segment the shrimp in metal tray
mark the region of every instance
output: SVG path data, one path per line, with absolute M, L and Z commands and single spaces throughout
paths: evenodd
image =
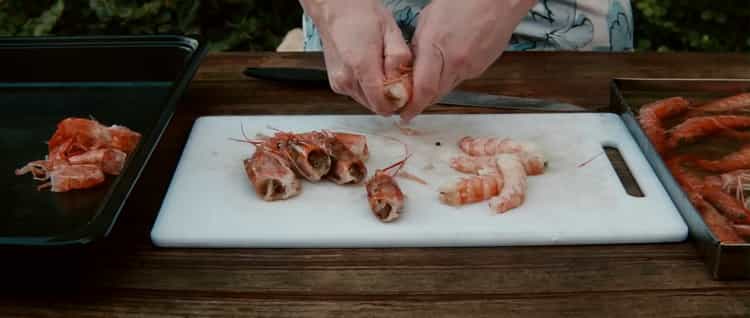
M 746 145 L 737 151 L 715 160 L 709 160 L 701 159 L 695 160 L 695 164 L 702 169 L 713 172 L 727 172 L 735 170 L 750 168 L 750 145 Z
M 695 117 L 690 118 L 670 129 L 671 134 L 667 145 L 672 148 L 692 142 L 699 138 L 719 133 L 725 130 L 744 128 L 750 127 L 750 117 L 746 116 L 732 115 L 715 115 L 717 116 Z
M 376 170 L 374 174 L 366 183 L 366 189 L 369 205 L 373 214 L 381 221 L 386 223 L 391 222 L 399 218 L 404 206 L 405 197 L 395 178 L 399 171 L 405 164 L 409 156 L 385 168 Z M 395 172 L 389 172 L 395 168 Z

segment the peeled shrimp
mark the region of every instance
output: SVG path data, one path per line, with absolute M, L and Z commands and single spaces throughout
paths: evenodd
M 397 110 L 403 108 L 411 99 L 413 87 L 412 80 L 412 71 L 410 67 L 401 66 L 400 70 L 401 74 L 397 78 L 386 79 L 384 82 L 384 89 L 386 98 L 391 102 L 392 102 Z
M 491 209 L 499 213 L 506 212 L 521 205 L 525 200 L 527 188 L 527 175 L 519 157 L 514 154 L 502 154 L 497 156 L 496 160 L 497 166 L 501 173 L 504 180 L 504 186 L 498 195 L 490 199 L 489 205 Z
M 452 158 L 450 163 L 451 167 L 460 172 L 467 173 L 476 174 L 482 169 L 495 169 L 496 165 L 496 156 L 457 156 Z M 538 157 L 533 156 L 526 153 L 517 154 L 523 165 L 527 175 L 541 175 L 544 171 L 544 161 Z
M 668 118 L 678 115 L 686 111 L 689 106 L 689 101 L 682 97 L 673 97 L 652 102 L 643 106 L 639 111 L 639 121 L 645 133 L 654 145 L 657 151 L 662 154 L 666 151 L 668 146 L 666 132 L 663 126 L 663 121 Z
M 485 173 L 487 174 L 460 178 L 457 182 L 453 182 L 444 184 L 439 188 L 439 198 L 441 202 L 448 205 L 457 206 L 470 204 L 487 200 L 498 195 L 504 186 L 504 182 L 503 177 L 496 173 Z
M 543 173 L 546 164 L 546 160 L 535 144 L 524 142 L 518 142 L 508 138 L 487 137 L 481 138 L 475 138 L 467 136 L 459 140 L 459 148 L 465 153 L 471 156 L 492 156 L 500 154 L 507 154 L 511 153 L 518 154 L 524 164 L 525 169 L 529 175 L 535 175 Z

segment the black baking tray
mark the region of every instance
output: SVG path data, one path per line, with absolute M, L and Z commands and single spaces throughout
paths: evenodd
M 732 244 L 720 242 L 705 224 L 700 214 L 692 204 L 667 167 L 664 161 L 643 131 L 637 120 L 638 109 L 643 105 L 656 100 L 680 95 L 696 103 L 750 91 L 750 80 L 738 79 L 664 79 L 618 78 L 611 82 L 610 107 L 619 114 L 665 187 L 689 228 L 690 237 L 700 255 L 704 260 L 712 278 L 718 280 L 750 279 L 750 243 Z
M 206 52 L 206 46 L 199 38 L 168 35 L 146 36 L 100 36 L 64 37 L 0 38 L 0 166 L 4 171 L 0 175 L 2 211 L 0 215 L 0 245 L 47 246 L 72 246 L 86 244 L 106 236 L 116 222 L 121 209 L 174 113 L 177 102 L 190 82 Z M 30 175 L 14 176 L 14 170 L 33 160 L 43 159 L 47 151 L 46 141 L 52 136 L 58 122 L 67 117 L 92 117 L 106 125 L 124 125 L 142 134 L 142 138 L 137 149 L 129 158 L 121 175 L 116 177 L 108 176 L 106 183 L 93 189 L 57 193 L 35 190 L 38 183 Z

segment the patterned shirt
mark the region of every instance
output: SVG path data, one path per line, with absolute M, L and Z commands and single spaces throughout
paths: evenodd
M 633 18 L 630 0 L 539 0 L 515 29 L 506 51 L 610 51 L 627 52 L 633 50 Z M 405 38 L 410 40 L 416 28 L 420 12 L 428 4 L 430 0 L 382 0 L 391 11 Z M 322 45 L 317 29 L 309 16 L 303 15 L 304 51 L 322 51 Z

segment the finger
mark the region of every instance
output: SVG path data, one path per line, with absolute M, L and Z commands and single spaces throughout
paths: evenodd
M 399 77 L 401 75 L 405 68 L 410 68 L 412 65 L 412 60 L 413 56 L 411 50 L 404 39 L 400 30 L 393 19 L 386 24 L 388 25 L 385 36 L 384 47 L 384 73 L 386 79 L 391 79 Z
M 408 122 L 437 100 L 441 84 L 441 76 L 443 72 L 443 68 L 444 60 L 440 49 L 432 43 L 416 43 L 415 64 L 414 68 L 413 83 L 414 83 L 412 101 L 407 105 L 401 113 L 401 117 L 403 121 Z
M 354 76 L 358 79 L 358 84 L 362 91 L 365 100 L 370 109 L 376 113 L 385 116 L 393 114 L 394 108 L 392 104 L 386 99 L 384 87 L 385 78 L 383 72 L 383 66 L 382 45 L 379 45 L 379 50 L 361 53 L 365 55 L 361 63 L 353 65 Z

